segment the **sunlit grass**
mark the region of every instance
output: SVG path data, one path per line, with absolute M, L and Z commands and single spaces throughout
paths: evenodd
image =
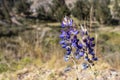
M 29 66 L 32 66 L 30 67 L 34 68 L 34 66 L 39 69 L 42 68 L 47 69 L 54 70 L 59 72 L 59 70 L 64 71 L 64 68 L 68 66 L 74 67 L 74 64 L 69 61 L 70 62 L 65 62 L 63 58 L 65 51 L 60 47 L 59 42 L 59 38 L 58 40 L 59 35 L 60 23 L 47 23 L 43 25 L 41 24 L 39 24 L 40 25 L 42 25 L 42 27 L 39 26 L 41 29 L 41 31 L 35 31 L 37 30 L 21 32 L 19 36 L 13 36 L 12 38 L 2 37 L 0 40 L 1 47 L 0 52 L 0 59 L 2 63 L 0 63 L 0 73 L 3 74 L 5 73 L 9 79 L 8 80 L 11 78 L 10 73 L 11 71 L 13 74 L 13 79 L 15 79 L 18 77 L 17 73 L 18 75 L 17 71 L 21 70 Z M 120 33 L 117 29 L 117 31 L 113 30 L 116 28 L 108 27 L 107 28 L 101 27 L 103 28 L 98 28 L 97 32 L 93 31 L 91 34 L 91 36 L 95 36 L 96 32 L 98 36 L 97 55 L 99 60 L 95 64 L 96 69 L 99 70 L 109 69 L 113 68 L 116 69 L 120 69 L 119 67 L 120 65 L 120 58 L 119 54 L 120 50 Z M 42 33 L 40 33 L 44 27 L 50 28 L 52 30 L 48 30 L 42 39 L 40 38 Z M 48 76 L 47 80 L 51 80 L 55 78 L 56 74 L 54 73 L 52 73 Z M 7 44 L 12 45 L 9 50 L 6 46 L 3 45 L 9 45 Z M 83 60 L 79 60 L 77 62 L 78 67 L 79 65 L 82 61 Z M 70 75 L 74 74 L 72 70 L 70 74 Z M 58 78 L 58 80 L 63 80 L 63 78 Z M 16 52 L 17 51 L 18 52 L 14 53 L 14 48 Z M 40 72 L 41 72 L 41 70 L 37 70 Z M 17 46 L 15 49 L 14 46 Z M 6 80 L 6 77 L 3 78 Z M 37 23 L 37 27 L 38 25 Z M 80 68 L 79 70 L 81 70 Z

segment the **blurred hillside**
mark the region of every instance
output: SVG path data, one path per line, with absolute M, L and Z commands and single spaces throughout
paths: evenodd
M 91 14 L 92 12 L 92 20 L 97 21 L 98 21 L 103 24 L 106 24 L 119 25 L 119 21 L 120 17 L 119 13 L 120 11 L 120 1 L 118 0 L 113 0 L 115 1 L 109 0 L 104 1 L 86 0 L 86 2 L 83 0 L 25 0 L 27 1 L 21 0 L 22 1 L 16 0 L 10 0 L 8 1 L 0 0 L 0 5 L 1 3 L 0 10 L 0 19 L 2 19 L 2 21 L 0 21 L 1 24 L 5 25 L 6 22 L 12 24 L 22 25 L 23 18 L 24 19 L 34 19 L 54 21 L 60 21 L 63 16 L 66 15 L 72 15 L 80 20 L 85 20 L 89 21 L 90 15 L 90 11 L 92 8 Z
M 65 51 L 60 47 L 59 42 L 60 41 L 59 36 L 61 28 L 61 27 L 60 23 L 65 15 L 66 15 L 72 18 L 77 25 L 81 24 L 86 25 L 88 29 L 91 28 L 91 36 L 95 36 L 96 35 L 98 36 L 97 47 L 97 55 L 99 59 L 95 66 L 97 70 L 98 76 L 97 80 L 119 80 L 120 78 L 119 69 L 120 71 L 120 0 L 98 0 L 100 1 L 94 0 L 39 0 L 0 0 L 0 80 L 76 80 L 76 75 L 75 77 L 74 68 L 75 70 L 73 63 L 69 62 L 64 62 L 63 57 L 65 53 Z M 81 68 L 79 71 L 81 79 L 82 80 L 84 76 L 86 77 L 87 76 L 86 80 L 90 79 L 93 80 L 94 73 L 92 75 L 90 69 L 86 71 L 81 72 Z M 64 72 L 66 67 L 70 67 L 70 72 Z M 80 63 L 84 61 L 78 59 L 77 64 L 80 68 Z M 105 75 L 109 75 L 110 77 L 106 79 Z M 86 75 L 83 76 L 84 72 Z M 115 71 L 115 76 L 114 74 Z

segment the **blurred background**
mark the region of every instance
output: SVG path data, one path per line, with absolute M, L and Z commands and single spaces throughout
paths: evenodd
M 97 42 L 97 55 L 99 59 L 97 68 L 101 70 L 108 69 L 120 70 L 120 0 L 0 0 L 0 80 L 68 80 L 66 79 L 60 78 L 66 75 L 62 72 L 62 69 L 68 65 L 71 66 L 75 66 L 70 61 L 68 62 L 64 62 L 63 55 L 64 57 L 65 51 L 61 47 L 59 44 L 60 39 L 59 38 L 60 31 L 61 27 L 60 23 L 65 15 L 70 16 L 74 21 L 77 25 L 82 24 L 86 25 L 89 29 L 91 25 L 91 32 L 92 36 L 98 35 Z M 82 60 L 78 60 L 80 61 L 77 61 L 78 65 L 79 65 Z M 31 76 L 33 77 L 28 77 L 28 73 Z M 74 79 L 67 79 L 70 80 L 76 80 Z M 66 74 L 70 75 L 70 72 Z M 120 80 L 118 79 L 112 79 L 114 80 Z M 56 75 L 58 76 L 56 79 Z

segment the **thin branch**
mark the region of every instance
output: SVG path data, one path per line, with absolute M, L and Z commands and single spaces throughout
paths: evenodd
M 75 66 L 75 71 L 77 76 L 77 80 L 80 80 L 79 75 L 78 68 L 75 60 L 74 59 L 73 55 L 72 54 L 71 59 L 73 62 Z
M 91 31 L 92 23 L 93 11 L 93 5 L 91 0 L 91 4 L 90 13 L 90 33 Z

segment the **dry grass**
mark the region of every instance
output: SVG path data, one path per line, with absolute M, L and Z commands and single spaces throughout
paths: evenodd
M 106 61 L 109 65 L 110 64 L 111 67 L 115 69 L 119 69 L 120 71 L 120 53 L 113 53 L 115 54 L 110 54 L 104 57 L 105 63 Z

